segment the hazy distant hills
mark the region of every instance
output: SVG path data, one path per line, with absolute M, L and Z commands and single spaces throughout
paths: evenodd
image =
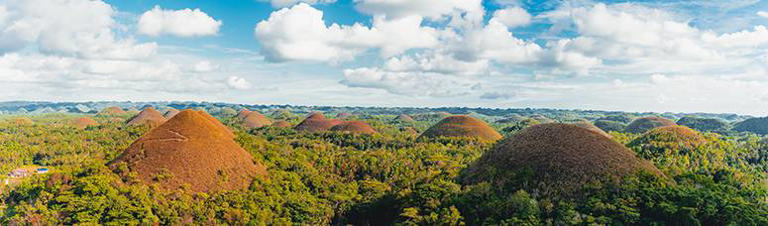
M 254 110 L 267 111 L 281 109 L 286 109 L 295 113 L 308 113 L 316 111 L 332 113 L 348 112 L 353 113 L 364 113 L 368 115 L 382 115 L 419 114 L 437 112 L 445 112 L 453 114 L 469 114 L 475 117 L 493 121 L 512 116 L 522 116 L 541 115 L 560 121 L 565 121 L 582 119 L 593 120 L 609 115 L 617 115 L 625 112 L 617 111 L 582 110 L 548 109 L 518 108 L 479 108 L 457 107 L 424 108 L 406 107 L 357 107 L 345 106 L 341 107 L 325 106 L 264 105 L 251 105 L 217 102 L 169 101 L 152 102 L 110 101 L 88 102 L 56 102 L 34 101 L 10 101 L 8 102 L 0 102 L 0 114 L 35 114 L 58 113 L 73 113 L 94 114 L 107 107 L 116 106 L 125 109 L 142 109 L 146 106 L 151 106 L 160 109 L 172 108 L 177 109 L 202 108 L 214 114 L 224 108 L 231 108 L 235 109 L 246 108 Z M 650 112 L 638 113 L 627 112 L 637 117 L 648 115 L 656 115 L 675 120 L 688 116 L 706 118 L 714 118 L 729 122 L 741 121 L 753 117 L 748 115 L 703 113 L 654 113 Z

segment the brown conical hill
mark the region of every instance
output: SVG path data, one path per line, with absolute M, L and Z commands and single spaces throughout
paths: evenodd
M 246 118 L 251 112 L 250 110 L 243 108 L 245 109 L 242 109 L 238 112 L 236 117 L 241 120 Z
M 374 134 L 378 133 L 367 123 L 362 121 L 346 121 L 334 126 L 329 130 L 333 131 L 346 132 L 352 133 L 367 134 Z
M 612 138 L 612 136 L 601 129 L 597 127 L 591 123 L 587 121 L 580 121 L 572 124 L 581 127 L 609 138 Z
M 315 132 L 326 131 L 334 126 L 339 124 L 343 122 L 343 121 L 336 119 L 326 119 L 324 115 L 316 112 L 311 114 L 303 121 L 295 126 L 294 129 L 300 131 Z
M 156 110 L 152 107 L 147 107 L 132 118 L 127 122 L 127 125 L 148 125 L 152 127 L 155 127 L 165 122 L 165 119 L 160 112 Z
M 406 114 L 400 114 L 393 120 L 406 123 L 411 123 L 416 121 L 410 116 Z
M 165 117 L 163 118 L 169 119 L 171 118 L 180 112 L 179 110 L 173 108 L 169 108 L 163 116 Z
M 319 120 L 323 120 L 327 118 L 320 112 L 312 112 L 305 118 L 308 119 Z
M 231 137 L 235 137 L 235 135 L 230 128 L 226 126 L 217 119 L 209 114 L 203 110 L 197 110 L 198 113 L 205 118 L 215 125 L 218 128 L 220 128 L 220 130 L 225 132 Z
M 500 134 L 481 120 L 469 116 L 461 115 L 456 116 L 451 116 L 443 119 L 424 132 L 420 137 L 475 137 L 484 140 L 494 141 L 503 138 Z
M 89 126 L 95 126 L 100 125 L 96 121 L 88 117 L 82 117 L 72 120 L 71 125 L 79 129 L 83 129 Z
M 647 117 L 637 118 L 625 128 L 625 132 L 634 133 L 643 133 L 654 128 L 668 126 L 676 125 L 676 123 L 668 119 L 656 116 L 651 116 Z
M 192 191 L 201 192 L 247 188 L 254 177 L 266 175 L 266 168 L 260 164 L 254 164 L 251 155 L 234 142 L 228 131 L 223 129 L 206 117 L 204 113 L 192 110 L 184 110 L 165 123 L 151 130 L 130 145 L 126 151 L 109 164 L 113 170 L 119 169 L 124 162 L 130 171 L 135 172 L 139 180 L 148 184 L 158 183 L 161 187 L 168 189 L 176 189 L 188 183 Z
M 243 125 L 247 128 L 251 129 L 255 128 L 259 128 L 270 125 L 272 124 L 271 120 L 270 120 L 266 117 L 260 113 L 256 111 L 253 111 L 247 115 L 243 120 Z
M 274 127 L 283 128 L 287 128 L 293 126 L 290 123 L 284 120 L 278 120 L 280 121 L 276 121 L 270 126 Z
M 511 185 L 533 190 L 541 194 L 560 194 L 567 195 L 574 194 L 585 185 L 595 182 L 608 183 L 618 182 L 621 178 L 641 171 L 645 171 L 663 177 L 662 173 L 647 161 L 637 158 L 633 152 L 617 142 L 601 135 L 578 126 L 558 123 L 548 123 L 529 127 L 516 134 L 498 142 L 494 148 L 487 152 L 468 168 L 462 179 L 464 183 L 474 183 L 486 181 L 498 186 Z
M 108 107 L 104 109 L 97 114 L 102 115 L 125 115 L 128 113 L 122 109 L 118 107 L 112 106 L 113 107 Z

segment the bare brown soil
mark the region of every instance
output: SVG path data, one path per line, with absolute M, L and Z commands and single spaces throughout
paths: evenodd
M 502 135 L 489 126 L 483 121 L 470 116 L 461 115 L 457 116 L 451 116 L 443 119 L 424 132 L 420 137 L 474 137 L 483 140 L 487 140 L 494 141 L 502 138 Z
M 151 127 L 155 127 L 158 126 L 166 121 L 166 118 L 162 116 L 160 112 L 156 110 L 152 107 L 147 107 L 132 118 L 125 124 L 130 125 L 147 125 Z
M 622 177 L 642 171 L 646 171 L 663 177 L 662 173 L 647 161 L 637 158 L 633 152 L 619 143 L 604 136 L 575 125 L 556 123 L 534 125 L 520 132 L 501 141 L 494 147 L 469 167 L 464 178 L 465 182 L 472 183 L 487 181 L 497 184 L 510 183 L 515 175 L 519 176 L 527 170 L 529 174 L 525 182 L 517 181 L 542 194 L 566 194 L 576 191 L 586 185 L 594 182 L 609 183 L 618 182 Z
M 74 119 L 70 124 L 75 127 L 79 129 L 83 129 L 89 126 L 97 126 L 100 124 L 99 123 L 89 117 L 79 117 L 81 118 Z
M 251 129 L 255 128 L 259 128 L 273 124 L 272 123 L 272 121 L 265 116 L 260 113 L 256 111 L 253 111 L 247 115 L 243 120 L 243 125 L 247 128 Z
M 124 153 L 108 164 L 115 171 L 125 162 L 130 172 L 135 172 L 141 182 L 149 184 L 157 184 L 166 189 L 176 189 L 187 184 L 192 191 L 201 192 L 247 188 L 254 177 L 265 176 L 267 172 L 264 166 L 253 161 L 251 155 L 234 142 L 230 131 L 223 129 L 221 125 L 213 122 L 206 113 L 192 110 L 184 110 L 165 123 L 149 131 L 128 147 Z
M 330 129 L 334 126 L 342 123 L 343 121 L 336 119 L 326 119 L 322 113 L 315 112 L 311 114 L 304 120 L 293 128 L 299 131 L 316 132 L 331 130 Z

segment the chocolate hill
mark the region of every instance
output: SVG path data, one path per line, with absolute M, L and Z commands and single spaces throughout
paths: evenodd
M 647 161 L 637 158 L 633 152 L 617 142 L 606 137 L 578 126 L 558 123 L 549 123 L 532 126 L 502 140 L 493 148 L 482 156 L 465 171 L 461 181 L 471 184 L 486 181 L 496 186 L 521 186 L 540 194 L 569 195 L 574 194 L 585 185 L 594 182 L 610 183 L 617 182 L 624 177 L 644 170 L 660 176 L 664 175 Z
M 456 116 L 451 116 L 443 119 L 424 132 L 420 137 L 474 137 L 483 140 L 488 140 L 493 141 L 503 138 L 500 134 L 481 120 L 469 116 L 461 115 Z
M 761 118 L 752 118 L 739 122 L 735 124 L 733 130 L 740 132 L 749 132 L 757 134 L 762 135 L 768 134 L 768 117 L 763 117 Z
M 675 122 L 668 119 L 656 116 L 649 116 L 647 117 L 637 118 L 625 128 L 625 132 L 634 133 L 643 133 L 651 129 L 659 127 L 666 126 L 676 125 Z
M 152 107 L 147 107 L 132 118 L 127 122 L 127 125 L 148 125 L 152 127 L 158 126 L 166 121 L 166 120 L 159 111 L 156 110 Z
M 667 154 L 674 154 L 680 152 L 685 152 L 692 151 L 706 143 L 706 139 L 694 130 L 684 126 L 673 125 L 655 128 L 646 132 L 646 133 L 630 142 L 628 146 L 632 148 L 638 148 L 644 151 L 640 152 L 642 157 L 646 158 L 663 157 Z
M 293 126 L 290 123 L 284 120 L 278 120 L 280 121 L 276 121 L 270 126 L 274 127 L 283 128 L 287 128 Z
M 378 133 L 367 123 L 362 121 L 346 121 L 334 126 L 329 130 L 334 131 L 345 132 L 363 134 L 374 134 Z
M 247 128 L 251 129 L 255 128 L 259 128 L 273 124 L 271 123 L 273 122 L 260 113 L 256 111 L 251 111 L 243 120 L 243 125 Z
M 108 107 L 99 112 L 98 115 L 124 115 L 128 113 L 122 109 L 118 107 L 112 106 L 113 107 Z
M 241 120 L 246 118 L 251 112 L 250 110 L 246 109 L 241 109 L 237 114 L 236 118 L 241 119 Z
M 393 120 L 400 122 L 407 123 L 411 123 L 416 121 L 410 116 L 405 114 L 404 114 L 400 114 Z
M 88 117 L 82 117 L 72 120 L 70 124 L 75 127 L 79 129 L 83 129 L 89 126 L 96 126 L 100 125 L 94 120 Z
M 590 123 L 586 121 L 580 121 L 582 122 L 577 122 L 572 124 L 583 128 L 584 128 L 588 130 L 599 134 L 609 138 L 612 138 L 612 136 L 601 129 Z
M 254 177 L 267 175 L 265 167 L 260 164 L 254 164 L 251 155 L 234 142 L 231 133 L 212 121 L 202 112 L 191 110 L 184 110 L 167 122 L 149 131 L 129 146 L 124 153 L 108 164 L 113 170 L 117 170 L 124 162 L 128 170 L 136 173 L 140 181 L 147 184 L 157 184 L 166 189 L 176 189 L 188 183 L 192 191 L 201 192 L 247 188 Z
M 306 118 L 307 119 L 326 119 L 326 117 L 320 112 L 313 112 L 309 114 Z
M 163 118 L 169 119 L 171 118 L 180 112 L 179 110 L 173 108 L 169 108 L 163 116 L 165 117 Z
M 217 119 L 209 114 L 203 110 L 197 110 L 196 112 L 212 123 L 218 128 L 229 136 L 233 138 L 235 137 L 235 134 L 228 127 L 223 124 Z
M 334 126 L 339 124 L 343 122 L 343 121 L 336 119 L 326 119 L 324 115 L 316 112 L 311 114 L 304 120 L 300 123 L 295 126 L 294 129 L 301 131 L 315 132 L 326 131 L 330 129 Z

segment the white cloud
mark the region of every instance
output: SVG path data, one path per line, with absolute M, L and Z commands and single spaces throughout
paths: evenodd
M 0 18 L 0 45 L 0 51 L 11 51 L 18 50 L 31 45 L 36 45 L 42 52 L 91 58 L 129 59 L 146 57 L 155 53 L 157 45 L 153 43 L 136 44 L 132 39 L 118 39 L 112 31 L 116 24 L 112 17 L 116 13 L 111 6 L 101 1 L 75 0 L 48 1 L 44 0 L 8 0 L 0 4 L 0 10 L 3 14 Z
M 756 14 L 756 15 L 761 17 L 768 18 L 768 12 L 764 11 L 758 11 Z
M 479 84 L 466 78 L 446 74 L 430 72 L 392 71 L 376 68 L 356 68 L 354 69 L 345 69 L 343 73 L 345 78 L 341 83 L 351 87 L 357 87 L 383 89 L 391 93 L 403 95 L 416 96 L 446 97 L 466 95 L 470 88 Z
M 467 32 L 463 38 L 459 43 L 451 43 L 452 48 L 456 48 L 455 51 L 458 59 L 473 61 L 479 59 L 490 59 L 507 63 L 527 63 L 536 62 L 542 50 L 537 44 L 525 41 L 517 38 L 509 31 L 505 25 L 495 20 L 491 20 L 484 28 Z
M 250 82 L 243 78 L 235 76 L 232 76 L 227 79 L 227 85 L 231 88 L 242 90 L 248 89 L 252 86 Z
M 356 8 L 358 11 L 372 15 L 384 15 L 390 18 L 398 18 L 416 15 L 433 20 L 440 20 L 457 13 L 464 13 L 471 14 L 472 20 L 482 20 L 483 12 L 483 8 L 481 4 L 481 0 L 355 0 L 356 4 Z
M 392 56 L 414 48 L 424 48 L 436 46 L 437 40 L 435 28 L 421 27 L 421 18 L 417 16 L 410 16 L 388 21 L 382 17 L 375 17 L 371 29 L 360 24 L 349 26 L 334 24 L 327 26 L 323 20 L 323 12 L 303 3 L 290 7 L 272 13 L 267 20 L 259 22 L 255 28 L 255 35 L 262 45 L 262 53 L 271 61 L 307 60 L 316 61 L 327 61 L 331 62 L 348 60 L 368 49 L 379 48 L 383 56 Z
M 219 28 L 222 24 L 222 20 L 216 20 L 199 9 L 165 10 L 156 5 L 153 9 L 145 12 L 140 16 L 138 24 L 138 29 L 140 33 L 152 36 L 157 36 L 163 34 L 167 34 L 184 37 L 217 35 Z
M 489 73 L 490 62 L 488 60 L 468 61 L 460 61 L 448 55 L 433 53 L 425 53 L 391 58 L 385 62 L 382 68 L 389 71 L 400 72 L 440 73 L 444 74 L 463 75 L 471 76 L 474 75 L 481 75 Z
M 492 19 L 500 22 L 508 27 L 515 27 L 524 26 L 530 24 L 531 20 L 531 16 L 525 9 L 518 7 L 512 7 L 495 11 Z
M 94 99 L 115 98 L 119 96 L 125 99 L 141 96 L 147 98 L 149 94 L 160 95 L 169 93 L 188 94 L 198 92 L 215 92 L 228 88 L 225 80 L 214 75 L 189 74 L 180 65 L 195 65 L 196 69 L 216 66 L 212 62 L 210 65 L 196 64 L 200 58 L 185 54 L 164 55 L 157 52 L 158 46 L 154 43 L 138 43 L 129 36 L 121 37 L 125 25 L 114 21 L 118 14 L 113 7 L 101 1 L 85 0 L 60 0 L 56 1 L 34 0 L 9 0 L 0 3 L 0 80 L 8 83 L 0 84 L 0 88 L 12 94 L 3 96 L 7 98 L 27 98 L 31 97 L 58 100 L 64 98 L 80 99 L 89 97 Z
M 280 8 L 291 6 L 300 3 L 314 4 L 333 3 L 337 1 L 335 0 L 266 0 L 264 1 L 269 1 L 273 7 Z
M 578 35 L 565 43 L 560 43 L 556 46 L 564 51 L 577 54 L 582 60 L 593 59 L 613 62 L 600 68 L 602 73 L 636 74 L 643 73 L 701 73 L 707 71 L 711 73 L 728 69 L 744 67 L 753 62 L 753 56 L 768 46 L 768 30 L 763 26 L 757 26 L 752 29 L 733 33 L 719 34 L 713 31 L 701 30 L 692 26 L 677 16 L 664 11 L 631 4 L 619 4 L 613 5 L 597 4 L 589 7 L 565 8 L 546 15 L 557 24 L 571 23 Z M 563 27 L 561 24 L 553 27 Z
M 199 72 L 211 72 L 219 68 L 219 65 L 214 64 L 207 60 L 197 62 L 192 68 L 192 71 Z

